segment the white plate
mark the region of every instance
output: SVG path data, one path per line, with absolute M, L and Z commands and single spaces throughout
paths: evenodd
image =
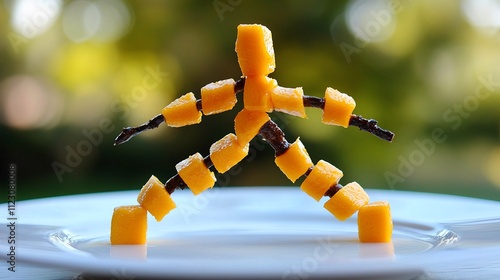
M 362 244 L 357 241 L 356 216 L 344 222 L 337 221 L 322 206 L 324 201 L 318 203 L 295 187 L 248 187 L 244 188 L 215 188 L 195 197 L 188 191 L 177 191 L 172 195 L 178 207 L 158 223 L 152 216 L 148 217 L 148 246 L 109 246 L 110 219 L 115 206 L 136 204 L 137 191 L 89 194 L 18 202 L 16 206 L 16 261 L 55 268 L 60 267 L 95 275 L 112 275 L 119 278 L 151 277 L 176 278 L 273 278 L 288 279 L 360 277 L 385 278 L 390 277 L 411 279 L 436 263 L 447 265 L 465 262 L 473 258 L 500 258 L 500 222 L 497 218 L 500 214 L 500 203 L 491 201 L 443 195 L 391 191 L 369 190 L 371 201 L 386 200 L 390 202 L 395 226 L 392 244 Z M 6 259 L 7 242 L 1 242 L 2 258 Z M 7 236 L 6 227 L 1 227 L 1 236 Z M 0 209 L 8 209 L 4 203 Z

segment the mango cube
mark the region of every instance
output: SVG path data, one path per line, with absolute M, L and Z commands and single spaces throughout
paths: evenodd
M 147 223 L 147 211 L 138 205 L 133 205 L 131 206 L 121 206 L 114 209 L 111 222 L 111 228 L 110 241 L 111 245 L 133 245 L 144 244 L 146 243 Z
M 279 86 L 271 90 L 271 98 L 274 110 L 303 118 L 306 118 L 305 108 L 303 102 L 303 90 L 301 87 L 295 88 L 287 88 Z
M 350 217 L 359 210 L 362 206 L 366 205 L 369 201 L 369 197 L 362 187 L 356 182 L 351 182 L 342 188 L 325 203 L 324 207 L 330 212 L 338 219 L 342 221 Z
M 162 115 L 163 115 L 168 126 L 175 127 L 179 127 L 194 124 L 200 123 L 201 121 L 202 114 L 197 108 L 196 103 L 196 99 L 193 93 L 191 92 L 178 98 L 165 107 L 162 111 Z
M 278 86 L 276 80 L 265 76 L 247 76 L 245 80 L 244 93 L 243 100 L 245 109 L 255 111 L 272 112 L 273 108 L 271 97 L 271 91 Z
M 161 221 L 163 217 L 176 207 L 176 206 L 170 195 L 166 190 L 161 182 L 153 174 L 150 178 L 142 188 L 137 198 L 138 203 L 152 215 L 154 216 L 157 221 Z
M 371 203 L 360 208 L 358 214 L 358 234 L 360 242 L 390 242 L 391 240 L 393 228 L 393 224 L 391 216 L 390 207 L 389 203 L 385 201 L 381 201 L 377 202 Z
M 227 171 L 232 167 L 242 160 L 244 157 L 248 155 L 249 145 L 248 143 L 242 146 L 238 143 L 236 135 L 230 133 L 218 141 L 213 144 L 210 148 L 210 157 L 214 165 L 218 172 L 223 173 Z
M 237 99 L 234 91 L 235 81 L 231 79 L 224 80 L 209 84 L 201 88 L 201 96 L 202 108 L 203 114 L 208 115 L 214 114 L 226 111 L 231 110 L 237 102 Z
M 198 153 L 197 153 L 180 162 L 176 165 L 176 169 L 179 175 L 187 185 L 193 193 L 195 195 L 197 195 L 209 188 L 212 188 L 215 183 L 216 179 L 214 173 L 210 171 L 206 165 L 205 165 L 203 157 Z
M 303 191 L 309 195 L 317 201 L 319 201 L 323 197 L 325 193 L 331 186 L 336 185 L 343 176 L 343 172 L 334 166 L 324 160 L 320 160 L 313 168 L 310 174 L 306 178 L 303 182 L 300 187 Z
M 244 109 L 238 113 L 235 119 L 235 131 L 237 138 L 238 142 L 242 145 L 246 145 L 248 143 L 258 134 L 261 127 L 271 119 L 268 114 L 262 111 L 252 111 Z
M 275 70 L 275 56 L 273 47 L 272 34 L 270 30 L 265 26 L 254 24 L 240 24 L 237 28 L 237 38 L 235 48 L 236 53 L 237 51 L 238 62 L 244 76 L 257 75 L 267 75 L 271 73 Z
M 298 137 L 294 143 L 290 145 L 286 152 L 280 155 L 275 158 L 275 163 L 280 169 L 287 177 L 289 179 L 294 182 L 308 170 L 313 164 L 304 146 Z
M 332 125 L 336 125 L 348 128 L 351 115 L 356 105 L 354 99 L 350 96 L 332 88 L 328 87 L 325 93 L 325 105 L 323 111 L 322 122 L 326 124 Z

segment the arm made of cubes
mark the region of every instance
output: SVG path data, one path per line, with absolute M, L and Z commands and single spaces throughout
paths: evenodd
M 230 79 L 223 80 L 211 83 L 201 88 L 201 98 L 197 100 L 192 92 L 186 94 L 178 98 L 163 108 L 162 113 L 154 117 L 147 122 L 137 127 L 125 127 L 115 139 L 114 146 L 118 145 L 126 142 L 135 136 L 146 130 L 154 129 L 164 122 L 171 127 L 178 127 L 201 123 L 202 113 L 205 115 L 210 115 L 224 112 L 232 109 L 237 101 L 236 94 L 242 91 L 245 79 L 242 78 L 237 81 Z
M 289 88 L 278 86 L 270 91 L 271 100 L 274 110 L 303 118 L 306 118 L 305 107 L 313 107 L 323 110 L 322 122 L 331 125 L 336 125 L 344 127 L 353 126 L 370 133 L 382 139 L 389 141 L 393 141 L 394 134 L 390 131 L 381 128 L 377 125 L 377 121 L 372 119 L 366 119 L 360 116 L 352 114 L 356 104 L 352 97 L 337 90 L 329 87 L 326 89 L 324 98 L 304 95 L 301 87 L 293 88 Z
M 116 137 L 114 145 L 118 145 L 126 142 L 131 138 L 147 130 L 156 128 L 164 122 L 173 127 L 198 123 L 201 121 L 202 112 L 206 115 L 218 113 L 232 109 L 236 101 L 236 94 L 242 91 L 249 92 L 243 95 L 246 110 L 270 112 L 274 110 L 296 116 L 306 118 L 305 107 L 321 108 L 324 112 L 322 121 L 327 124 L 334 124 L 345 127 L 354 126 L 387 141 L 392 141 L 395 134 L 379 127 L 376 120 L 363 118 L 352 113 L 355 106 L 354 100 L 349 96 L 331 88 L 327 88 L 324 98 L 304 95 L 302 88 L 287 88 L 278 86 L 275 80 L 261 76 L 241 77 L 238 81 L 230 79 L 212 83 L 202 88 L 202 98 L 197 100 L 192 93 L 181 96 L 163 109 L 162 113 L 154 117 L 144 124 L 136 127 L 127 127 Z

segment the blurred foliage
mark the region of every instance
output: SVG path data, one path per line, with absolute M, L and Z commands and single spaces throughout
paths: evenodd
M 355 114 L 378 120 L 380 125 L 397 133 L 394 142 L 388 143 L 354 128 L 342 129 L 321 124 L 321 111 L 307 108 L 308 119 L 300 119 L 278 113 L 271 113 L 291 141 L 300 136 L 314 162 L 320 159 L 327 160 L 344 171 L 343 184 L 355 180 L 367 188 L 375 188 L 446 193 L 500 200 L 500 51 L 500 1 L 385 1 L 255 1 L 233 0 L 198 1 L 123 1 L 118 0 L 42 1 L 11 0 L 0 3 L 0 126 L 2 179 L 10 162 L 17 165 L 18 199 L 92 192 L 139 189 L 152 173 L 164 181 L 175 174 L 175 164 L 196 152 L 206 155 L 211 144 L 233 130 L 233 119 L 242 105 L 241 98 L 234 110 L 219 115 L 205 116 L 199 125 L 174 129 L 163 125 L 154 131 L 149 131 L 118 147 L 113 147 L 113 141 L 123 126 L 136 126 L 158 114 L 164 106 L 182 94 L 192 91 L 199 97 L 199 89 L 210 82 L 241 76 L 234 50 L 237 25 L 241 23 L 259 23 L 267 26 L 273 33 L 277 67 L 271 75 L 284 87 L 302 86 L 306 94 L 322 97 L 326 87 L 333 87 L 354 97 L 357 103 Z M 252 154 L 229 173 L 219 176 L 221 186 L 262 185 L 291 185 L 274 163 L 273 150 L 256 138 L 252 143 Z M 6 201 L 6 194 L 0 197 L 0 202 Z

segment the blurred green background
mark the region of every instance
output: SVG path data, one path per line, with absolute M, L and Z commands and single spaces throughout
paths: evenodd
M 136 126 L 159 114 L 164 106 L 184 93 L 192 91 L 199 98 L 199 89 L 210 82 L 240 76 L 234 45 L 237 25 L 241 23 L 259 23 L 267 26 L 273 34 L 277 68 L 270 76 L 286 87 L 302 86 L 306 94 L 323 97 L 326 87 L 333 87 L 354 97 L 357 103 L 354 113 L 378 120 L 380 125 L 397 133 L 394 142 L 388 143 L 357 129 L 328 126 L 321 123 L 321 110 L 307 109 L 308 119 L 300 119 L 278 113 L 271 114 L 292 143 L 299 135 L 314 162 L 323 158 L 344 171 L 343 185 L 354 180 L 366 188 L 374 188 L 445 193 L 500 200 L 500 1 L 386 1 L 256 1 L 234 0 L 197 1 L 124 1 L 120 0 L 40 1 L 0 1 L 0 123 L 2 186 L 7 185 L 6 173 L 9 163 L 16 164 L 17 198 L 23 199 L 92 192 L 139 189 L 153 173 L 164 182 L 175 174 L 175 164 L 197 151 L 206 156 L 211 144 L 233 130 L 233 120 L 242 104 L 241 95 L 235 109 L 218 115 L 204 116 L 201 124 L 180 128 L 170 128 L 165 125 L 141 135 L 121 146 L 113 147 L 113 141 L 123 126 Z M 275 165 L 272 149 L 259 140 L 253 140 L 250 156 L 227 174 L 219 176 L 219 186 L 292 185 Z M 0 195 L 0 202 L 6 202 L 7 194 Z

